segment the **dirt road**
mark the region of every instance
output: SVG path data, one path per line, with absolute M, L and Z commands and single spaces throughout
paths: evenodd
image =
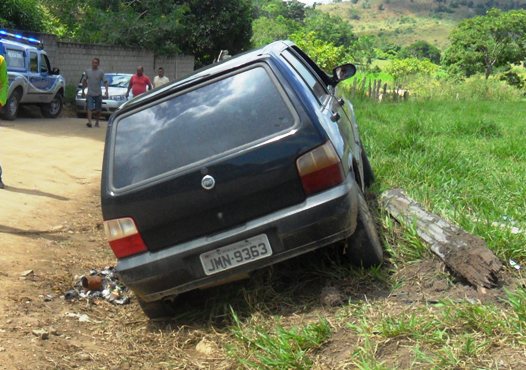
M 0 192 L 0 245 L 1 249 L 0 268 L 0 367 L 13 368 L 27 368 L 29 360 L 33 368 L 51 366 L 52 362 L 44 360 L 46 348 L 36 348 L 42 346 L 32 334 L 32 330 L 37 329 L 48 319 L 44 316 L 58 317 L 63 312 L 52 302 L 59 299 L 58 279 L 71 280 L 76 269 L 81 269 L 83 264 L 79 262 L 89 253 L 108 253 L 95 239 L 80 250 L 74 249 L 73 241 L 80 221 L 93 220 L 87 224 L 96 227 L 101 218 L 96 208 L 105 129 L 105 122 L 101 129 L 87 129 L 84 120 L 63 118 L 54 120 L 21 118 L 13 122 L 2 121 L 0 127 L 0 157 L 6 189 Z M 42 296 L 46 294 L 52 295 L 51 305 L 45 305 Z M 33 269 L 33 273 L 24 278 L 20 273 Z M 93 209 L 88 209 L 84 203 L 92 201 Z M 48 288 L 42 291 L 43 282 Z M 42 312 L 43 308 L 52 312 Z
M 90 303 L 83 301 L 66 302 L 63 293 L 72 288 L 79 275 L 88 274 L 90 269 L 114 265 L 115 259 L 103 236 L 99 194 L 102 156 L 107 123 L 103 120 L 101 128 L 86 128 L 84 119 L 66 118 L 52 120 L 25 116 L 13 122 L 0 121 L 0 162 L 3 168 L 6 189 L 0 191 L 0 344 L 0 369 L 59 369 L 82 368 L 90 369 L 165 368 L 227 368 L 231 362 L 225 360 L 225 354 L 209 353 L 205 355 L 195 352 L 195 346 L 203 336 L 203 328 L 186 329 L 171 323 L 150 323 L 143 314 L 133 297 L 131 304 L 124 306 L 113 305 L 103 300 Z M 77 317 L 69 317 L 70 313 L 88 315 L 89 322 L 80 322 Z

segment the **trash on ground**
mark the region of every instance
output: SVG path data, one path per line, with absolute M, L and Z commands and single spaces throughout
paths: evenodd
M 521 265 L 514 261 L 515 260 L 509 259 L 509 262 L 510 266 L 517 270 L 520 270 L 521 269 Z
M 44 329 L 36 329 L 32 330 L 33 335 L 37 336 L 38 337 L 42 340 L 46 340 L 49 339 L 49 332 Z
M 127 294 L 128 290 L 127 288 L 118 278 L 113 267 L 106 267 L 101 270 L 91 270 L 89 274 L 82 276 L 77 279 L 74 287 L 64 293 L 64 299 L 67 301 L 71 301 L 79 299 L 85 299 L 89 301 L 97 299 L 104 299 L 109 302 L 114 304 L 123 305 L 129 303 L 130 299 Z
M 65 317 L 72 318 L 77 318 L 79 322 L 97 323 L 101 323 L 101 321 L 94 320 L 90 318 L 87 314 L 82 314 L 69 312 L 65 312 Z

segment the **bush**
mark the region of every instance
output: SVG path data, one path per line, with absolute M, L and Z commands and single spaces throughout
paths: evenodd
M 485 79 L 483 75 L 475 75 L 461 82 L 449 79 L 443 79 L 437 78 L 431 79 L 420 75 L 413 78 L 403 87 L 410 91 L 410 96 L 417 99 L 434 100 L 487 101 L 520 101 L 523 95 L 521 91 L 496 78 Z

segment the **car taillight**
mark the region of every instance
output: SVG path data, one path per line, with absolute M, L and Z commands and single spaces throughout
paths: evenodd
M 104 228 L 106 236 L 114 253 L 117 258 L 121 258 L 147 251 L 146 246 L 132 218 L 122 218 L 104 221 Z
M 319 192 L 342 183 L 344 179 L 344 173 L 342 168 L 340 159 L 332 144 L 328 141 L 323 145 L 314 149 L 298 158 L 296 162 L 297 167 L 302 183 L 304 191 L 308 195 Z

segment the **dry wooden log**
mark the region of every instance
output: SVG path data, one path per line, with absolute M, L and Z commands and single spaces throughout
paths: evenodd
M 459 275 L 476 287 L 492 288 L 499 285 L 499 273 L 503 266 L 499 259 L 488 249 L 484 240 L 465 231 L 437 216 L 426 211 L 416 202 L 410 198 L 400 189 L 393 189 L 385 192 L 381 195 L 381 203 L 392 217 L 402 224 L 415 226 L 417 234 L 430 246 L 431 251 L 435 253 L 451 270 Z

